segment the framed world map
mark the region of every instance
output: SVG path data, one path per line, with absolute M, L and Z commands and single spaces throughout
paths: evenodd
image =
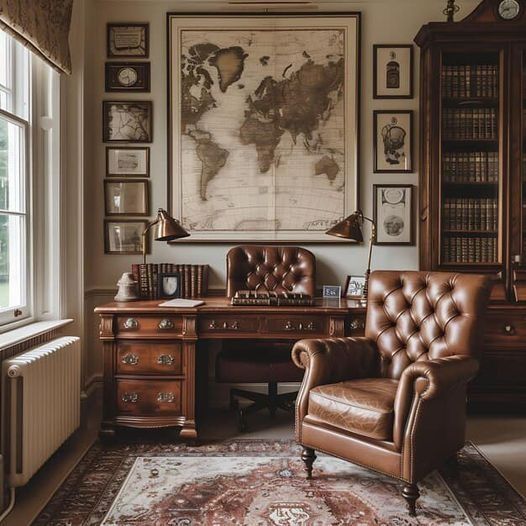
M 169 174 L 168 179 L 169 208 L 191 234 L 189 241 L 268 241 L 327 242 L 326 230 L 357 208 L 359 96 L 360 13 L 273 15 L 191 15 L 168 13 Z

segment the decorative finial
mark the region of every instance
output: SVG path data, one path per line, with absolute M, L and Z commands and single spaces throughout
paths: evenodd
M 444 13 L 447 17 L 447 21 L 450 22 L 454 22 L 454 15 L 458 12 L 460 11 L 460 7 L 454 2 L 457 0 L 448 0 L 446 8 L 443 11 L 443 15 Z

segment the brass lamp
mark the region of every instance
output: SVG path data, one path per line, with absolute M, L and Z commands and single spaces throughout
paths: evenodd
M 363 292 L 363 297 L 366 301 L 368 292 L 368 283 L 369 279 L 373 244 L 376 238 L 376 226 L 373 220 L 363 215 L 363 213 L 359 210 L 339 222 L 328 230 L 326 234 L 350 240 L 358 243 L 363 242 L 363 234 L 362 230 L 364 221 L 367 221 L 371 223 L 371 234 L 369 242 L 369 247 L 367 267 L 365 274 L 365 282 Z
M 153 233 L 153 239 L 157 241 L 170 241 L 190 236 L 190 235 L 177 220 L 172 217 L 163 209 L 159 208 L 156 220 L 150 222 L 142 233 L 143 241 L 143 261 L 146 265 L 146 236 L 150 229 L 154 228 Z

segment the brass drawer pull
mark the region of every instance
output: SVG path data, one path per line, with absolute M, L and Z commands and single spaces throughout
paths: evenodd
M 171 392 L 160 392 L 157 397 L 157 401 L 159 402 L 170 403 L 174 403 L 175 399 L 175 394 Z
M 364 321 L 360 319 L 352 319 L 350 322 L 350 329 L 353 331 L 361 329 L 364 329 L 365 325 Z
M 291 331 L 295 330 L 294 326 L 291 321 L 287 321 L 285 325 L 285 330 L 290 331 Z
M 158 356 L 157 361 L 158 365 L 168 366 L 173 365 L 173 364 L 175 360 L 173 356 L 169 355 L 165 354 L 167 355 L 162 355 Z
M 508 335 L 514 335 L 515 333 L 515 329 L 511 324 L 510 326 L 509 324 L 504 326 L 504 333 Z
M 137 403 L 139 397 L 137 393 L 133 392 L 131 393 L 124 393 L 122 396 L 122 401 L 126 403 Z
M 307 331 L 311 331 L 315 330 L 315 327 L 313 322 L 310 322 L 304 325 L 301 321 L 299 324 L 299 329 L 300 331 L 304 330 Z
M 173 321 L 169 319 L 163 319 L 159 322 L 158 327 L 161 330 L 170 330 L 174 329 L 175 326 Z
M 122 363 L 128 365 L 134 366 L 138 364 L 139 360 L 139 357 L 135 354 L 131 353 L 126 355 L 122 358 Z
M 211 320 L 208 326 L 209 329 L 214 330 L 239 330 L 239 322 L 235 321 L 230 324 L 226 321 L 224 321 L 220 326 L 215 320 Z
M 139 323 L 137 319 L 133 318 L 130 318 L 126 319 L 123 325 L 124 328 L 127 329 L 137 329 L 139 325 Z

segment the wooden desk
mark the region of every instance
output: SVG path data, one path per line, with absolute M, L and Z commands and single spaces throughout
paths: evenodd
M 198 341 L 212 339 L 291 339 L 355 336 L 363 335 L 365 308 L 354 300 L 317 300 L 314 306 L 303 307 L 232 306 L 228 298 L 205 297 L 205 304 L 196 308 L 171 308 L 159 307 L 160 301 L 141 301 L 125 303 L 111 303 L 94 309 L 100 316 L 100 338 L 103 342 L 104 362 L 104 407 L 100 435 L 104 437 L 113 437 L 117 426 L 147 428 L 181 426 L 181 437 L 191 439 L 197 438 L 196 406 L 196 358 Z

